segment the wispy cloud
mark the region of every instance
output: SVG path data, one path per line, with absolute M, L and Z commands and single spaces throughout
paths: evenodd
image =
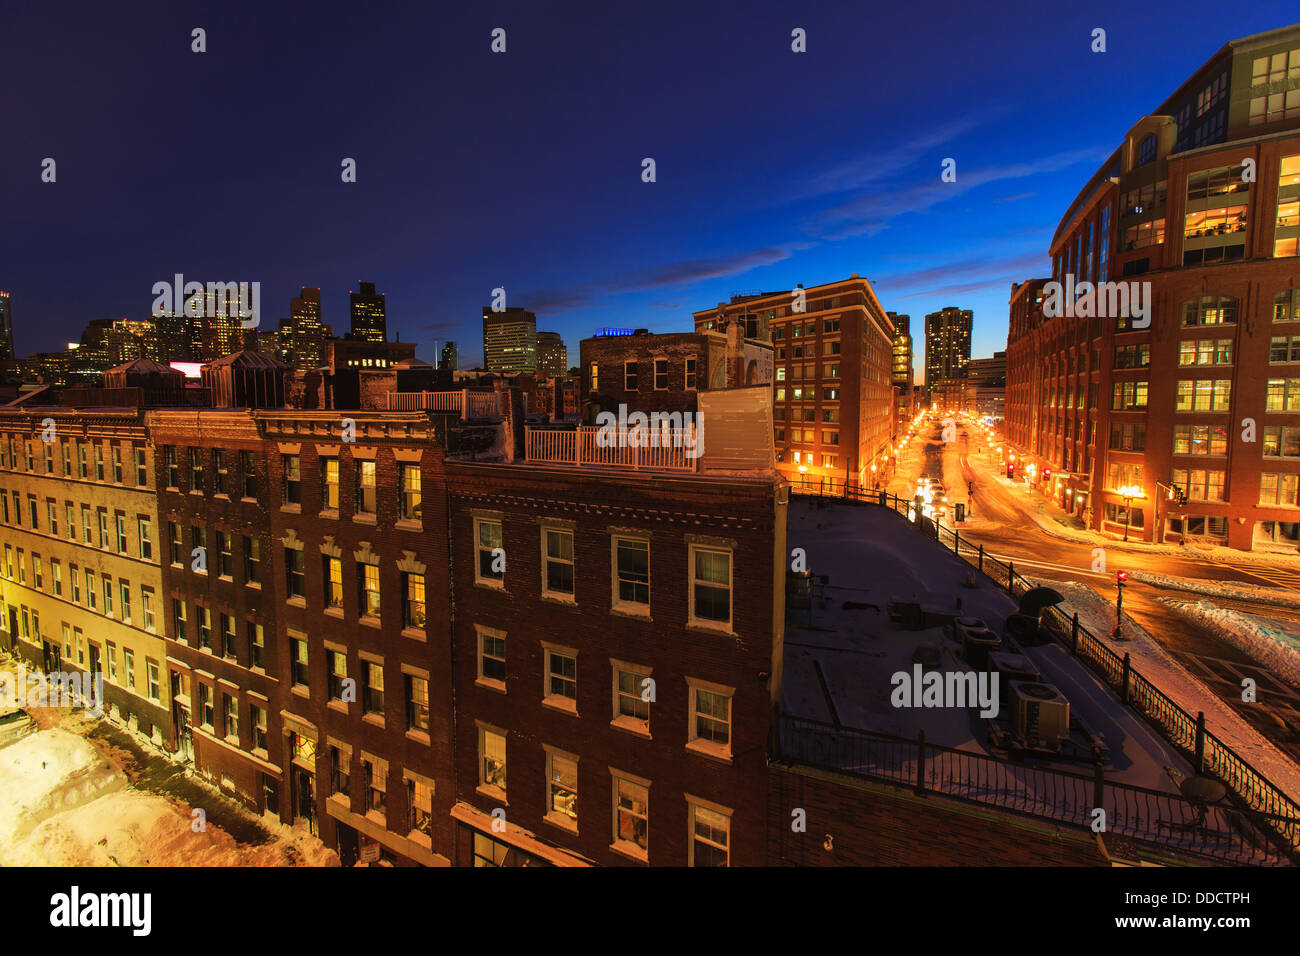
M 782 246 L 772 246 L 730 255 L 677 261 L 630 272 L 604 280 L 588 283 L 568 289 L 545 289 L 519 294 L 515 301 L 524 302 L 532 311 L 563 311 L 593 308 L 605 304 L 611 296 L 679 286 L 740 274 L 790 258 L 796 252 L 812 247 L 814 243 L 792 243 Z M 660 302 L 655 306 L 675 309 L 681 307 Z
M 939 125 L 908 141 L 899 143 L 892 147 L 848 161 L 816 175 L 795 192 L 794 198 L 803 198 L 860 189 L 896 174 L 899 169 L 913 164 L 937 147 L 954 140 L 989 120 L 991 116 L 969 114 L 961 118 Z
M 937 281 L 976 276 L 986 278 L 991 275 L 1026 276 L 1043 267 L 1047 261 L 1046 255 L 1040 252 L 997 258 L 981 257 L 872 278 L 873 285 L 888 291 L 892 295 L 895 290 L 904 290 L 927 285 Z
M 941 182 L 937 166 L 932 177 L 896 189 L 878 190 L 824 210 L 812 216 L 808 224 L 810 230 L 824 239 L 831 240 L 878 234 L 893 220 L 905 214 L 922 212 L 985 185 L 1059 171 L 1083 162 L 1100 161 L 1108 154 L 1103 148 L 1095 147 L 1053 154 L 1034 161 L 965 169 L 958 165 L 956 182 Z
M 995 204 L 1000 204 L 1016 202 L 1021 200 L 1031 198 L 1038 194 L 1035 192 L 1029 192 L 1025 193 L 1020 193 L 992 200 Z

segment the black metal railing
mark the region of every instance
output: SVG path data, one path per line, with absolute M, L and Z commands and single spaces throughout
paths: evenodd
M 924 738 L 908 739 L 783 715 L 778 722 L 778 760 L 804 765 L 1056 823 L 1116 834 L 1175 853 L 1226 863 L 1272 865 L 1300 862 L 1295 850 L 1277 836 L 1297 822 L 1295 818 L 1283 818 L 1229 805 L 1209 805 L 1186 799 L 1180 795 L 1106 780 L 1100 770 L 1091 775 L 1003 760 L 992 756 L 935 745 Z
M 1084 663 L 1120 696 L 1121 700 L 1143 718 L 1188 759 L 1199 773 L 1218 778 L 1228 789 L 1236 812 L 1248 813 L 1276 828 L 1276 836 L 1290 855 L 1300 851 L 1300 805 L 1208 729 L 1203 714 L 1191 715 L 1130 664 L 1129 654 L 1118 655 L 1079 622 L 1077 614 L 1067 615 L 1056 608 L 1047 608 L 1041 618 L 1042 629 Z M 1003 562 L 986 554 L 983 547 L 961 538 L 960 529 L 949 529 L 936 520 L 914 521 L 914 501 L 880 491 L 826 480 L 819 489 L 792 484 L 793 494 L 829 497 L 889 508 L 947 548 L 1017 600 L 1035 585 L 1014 569 L 1014 561 Z M 1216 812 L 1230 812 L 1217 807 Z

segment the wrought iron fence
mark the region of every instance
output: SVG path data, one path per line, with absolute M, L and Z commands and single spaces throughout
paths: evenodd
M 1077 614 L 1069 616 L 1055 608 L 1048 608 L 1041 617 L 1041 629 L 1071 652 L 1119 694 L 1120 698 L 1190 760 L 1194 768 L 1223 782 L 1236 805 L 1234 809 L 1214 808 L 1218 813 L 1250 813 L 1258 822 L 1273 829 L 1282 846 L 1293 856 L 1300 848 L 1300 806 L 1268 778 L 1207 729 L 1204 714 L 1191 715 L 1130 664 L 1129 655 L 1119 656 L 1079 622 Z M 984 553 L 984 548 L 961 538 L 959 529 L 949 529 L 936 520 L 915 521 L 914 502 L 879 490 L 867 490 L 842 483 L 833 497 L 889 508 L 979 571 L 1015 599 L 1035 586 L 1014 569 L 1014 561 L 1003 562 Z M 795 484 L 791 489 L 795 495 L 809 493 Z

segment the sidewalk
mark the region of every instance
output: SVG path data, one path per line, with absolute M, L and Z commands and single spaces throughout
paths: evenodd
M 1068 528 L 1062 522 L 1076 520 L 1052 501 L 1046 498 L 1020 480 L 1008 479 L 994 461 L 994 452 L 987 448 L 982 454 L 968 453 L 966 457 L 968 463 L 982 481 L 992 482 L 1009 492 L 1008 501 L 1015 503 L 1020 511 L 1048 535 L 1074 543 L 1158 555 L 1162 554 L 1221 563 L 1254 563 L 1277 566 L 1292 570 L 1300 570 L 1300 553 L 1249 552 L 1211 544 L 1156 544 L 1139 541 L 1123 542 L 1122 537 L 1111 533 Z

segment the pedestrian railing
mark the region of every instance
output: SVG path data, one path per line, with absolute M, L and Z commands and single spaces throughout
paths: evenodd
M 1239 811 L 1255 814 L 1273 829 L 1277 838 L 1291 855 L 1300 850 L 1300 805 L 1208 729 L 1203 712 L 1193 716 L 1133 667 L 1128 652 L 1121 657 L 1079 622 L 1077 613 L 1069 616 L 1056 608 L 1047 608 L 1040 619 L 1042 630 L 1069 650 L 1118 694 L 1122 702 L 1140 715 L 1189 760 L 1197 772 L 1218 778 L 1227 788 Z M 1017 600 L 1035 585 L 1014 569 L 1014 561 L 1003 562 L 985 553 L 984 548 L 961 538 L 959 529 L 949 529 L 936 520 L 915 521 L 914 501 L 878 490 L 863 489 L 840 482 L 837 492 L 823 495 L 892 509 L 920 529 L 924 528 L 940 544 L 971 565 Z M 794 483 L 792 493 L 817 495 Z
M 1013 762 L 988 755 L 939 746 L 926 741 L 923 731 L 913 740 L 797 717 L 783 716 L 779 719 L 776 750 L 780 761 L 848 775 L 1069 826 L 1093 828 L 1175 852 L 1224 863 L 1282 865 L 1300 862 L 1295 849 L 1277 836 L 1297 820 L 1228 805 L 1207 805 L 1176 794 L 1105 780 L 1100 764 L 1089 774 Z

